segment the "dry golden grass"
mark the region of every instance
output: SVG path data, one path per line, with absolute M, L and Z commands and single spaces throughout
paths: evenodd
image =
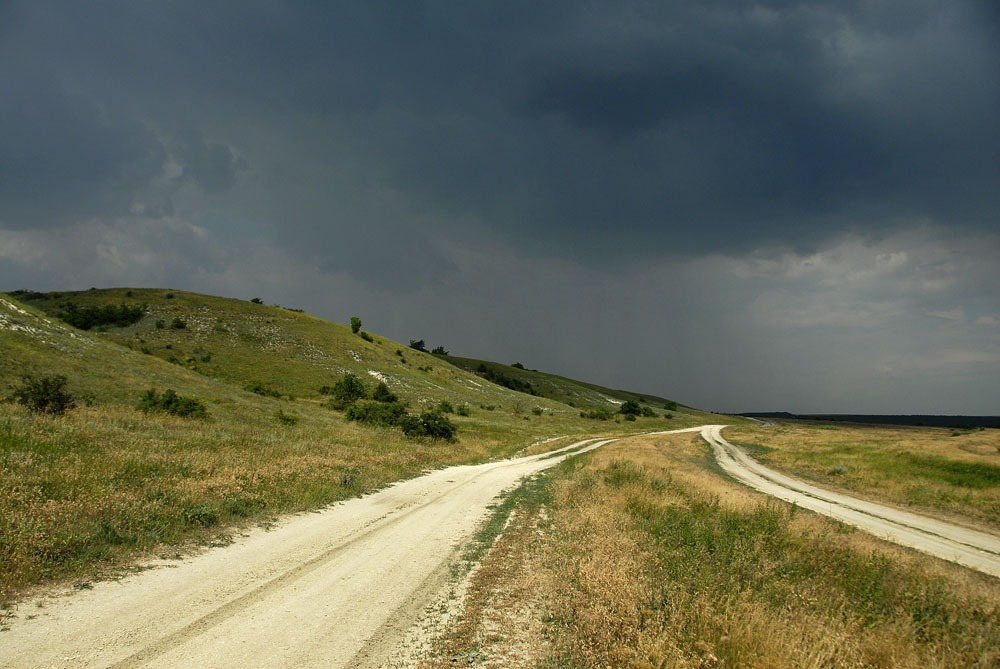
M 265 520 L 279 513 L 311 509 L 365 492 L 435 467 L 480 460 L 514 450 L 518 436 L 464 434 L 460 443 L 407 439 L 397 430 L 379 430 L 344 421 L 339 414 L 327 411 L 307 413 L 296 427 L 278 426 L 267 413 L 254 411 L 202 421 L 139 412 L 129 407 L 80 407 L 62 416 L 31 414 L 19 406 L 0 404 L 0 573 L 0 603 L 11 601 L 25 586 L 65 578 L 84 581 L 100 577 L 142 555 L 175 555 L 180 544 L 220 539 L 228 526 Z
M 549 499 L 535 500 L 548 520 L 539 524 L 537 511 L 521 514 L 482 566 L 489 584 L 466 601 L 475 612 L 463 633 L 485 657 L 504 657 L 507 649 L 528 646 L 547 651 L 539 666 L 578 667 L 915 667 L 996 666 L 1000 661 L 1000 590 L 995 579 L 885 543 L 824 518 L 793 509 L 725 479 L 713 467 L 706 445 L 695 435 L 680 435 L 622 441 L 561 466 L 549 485 Z M 508 589 L 545 604 L 532 625 L 508 625 L 502 638 L 489 638 L 476 630 L 511 607 L 505 596 Z
M 781 421 L 772 427 L 744 424 L 727 428 L 725 435 L 731 442 L 746 446 L 753 456 L 770 466 L 822 484 L 882 501 L 937 512 L 945 511 L 954 521 L 974 523 L 1000 529 L 1000 429 L 977 430 L 844 424 L 833 425 L 801 422 Z

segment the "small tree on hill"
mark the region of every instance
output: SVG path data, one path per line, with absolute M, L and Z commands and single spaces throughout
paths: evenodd
M 380 380 L 372 394 L 372 399 L 379 402 L 388 403 L 398 402 L 397 396 L 390 390 L 384 381 Z
M 19 403 L 27 407 L 31 412 L 59 415 L 74 407 L 74 398 L 65 388 L 67 381 L 66 376 L 59 376 L 36 378 L 28 376 L 23 378 L 23 384 L 14 390 L 12 398 Z
M 362 326 L 362 322 L 360 318 L 353 315 L 350 319 L 351 328 L 353 333 L 356 334 L 359 332 Z
M 427 352 L 425 342 L 422 338 L 418 340 L 410 340 L 409 347 L 422 352 Z
M 642 408 L 638 402 L 634 400 L 628 400 L 621 405 L 618 413 L 625 415 L 637 416 L 642 414 Z
M 367 390 L 362 379 L 353 373 L 348 372 L 344 374 L 343 378 L 337 381 L 333 386 L 330 393 L 332 397 L 330 404 L 334 409 L 342 409 L 359 399 L 365 398 L 367 394 Z

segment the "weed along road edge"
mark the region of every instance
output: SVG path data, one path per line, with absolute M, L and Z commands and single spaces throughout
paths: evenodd
M 586 439 L 542 454 L 478 465 L 444 468 L 317 512 L 290 516 L 271 530 L 255 529 L 231 545 L 178 561 L 169 561 L 116 582 L 102 582 L 68 596 L 41 597 L 24 603 L 0 638 L 0 667 L 223 667 L 244 666 L 293 667 L 383 667 L 429 603 L 446 587 L 455 556 L 480 525 L 495 498 L 527 477 L 566 459 L 627 437 Z M 763 492 L 864 529 L 881 537 L 1000 577 L 1000 538 L 817 488 L 762 467 L 722 437 L 720 424 L 650 434 L 699 432 L 710 445 L 720 466 L 736 479 Z
M 702 436 L 711 446 L 717 462 L 731 476 L 749 486 L 767 494 L 867 531 L 876 536 L 974 569 L 1000 578 L 1000 537 L 914 513 L 830 491 L 806 483 L 774 471 L 760 464 L 721 436 L 722 425 L 710 425 L 701 427 Z
M 587 439 L 542 454 L 472 466 L 460 466 L 439 470 L 318 512 L 292 516 L 270 531 L 256 529 L 231 545 L 145 571 L 116 582 L 99 582 L 92 589 L 24 604 L 0 640 L 0 667 L 221 667 L 244 666 L 292 667 L 381 666 L 383 658 L 447 580 L 448 568 L 458 548 L 473 535 L 495 498 L 527 476 L 553 466 L 571 455 L 596 449 L 617 439 Z

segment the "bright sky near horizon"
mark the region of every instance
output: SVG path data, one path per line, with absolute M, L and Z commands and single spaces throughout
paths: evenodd
M 0 2 L 0 289 L 68 290 L 100 286 L 160 286 L 279 303 L 343 323 L 358 314 L 368 329 L 402 341 L 420 338 L 460 355 L 496 359 L 722 411 L 999 414 L 1000 401 L 1000 5 L 984 0 L 700 2 L 365 2 L 361 3 L 183 2 L 13 2 Z

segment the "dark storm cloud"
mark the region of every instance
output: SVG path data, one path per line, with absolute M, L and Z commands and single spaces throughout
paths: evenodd
M 190 2 L 0 2 L 0 288 L 62 289 L 95 285 L 163 285 L 295 304 L 339 321 L 359 312 L 374 330 L 402 339 L 425 336 L 461 352 L 535 359 L 534 365 L 655 392 L 691 389 L 690 401 L 739 409 L 741 398 L 771 399 L 766 408 L 893 411 L 891 395 L 912 410 L 933 410 L 935 378 L 950 385 L 954 406 L 980 406 L 998 390 L 996 231 L 1000 200 L 1000 17 L 995 2 L 965 0 L 732 2 L 372 2 L 356 3 Z M 608 351 L 625 330 L 632 340 Z
M 367 185 L 335 180 L 289 200 L 278 193 L 272 202 L 306 249 L 352 233 L 329 221 L 339 209 L 353 212 L 353 224 L 407 230 L 408 220 L 385 223 L 377 198 L 388 188 L 439 235 L 465 229 L 470 216 L 491 234 L 517 236 L 524 244 L 586 258 L 623 233 L 644 236 L 650 244 L 617 246 L 619 254 L 696 250 L 721 241 L 737 249 L 765 238 L 812 244 L 840 225 L 878 226 L 899 216 L 947 216 L 966 225 L 990 225 L 1000 200 L 1000 131 L 994 119 L 1000 106 L 996 24 L 972 3 L 781 3 L 748 7 L 743 3 L 560 5 L 548 6 L 432 3 L 347 5 L 197 4 L 11 5 L 3 64 L 4 96 L 2 164 L 4 225 L 61 225 L 70 215 L 119 215 L 139 193 L 173 196 L 158 179 L 170 160 L 209 194 L 237 188 L 240 171 L 280 166 L 291 174 L 320 154 L 356 172 Z

